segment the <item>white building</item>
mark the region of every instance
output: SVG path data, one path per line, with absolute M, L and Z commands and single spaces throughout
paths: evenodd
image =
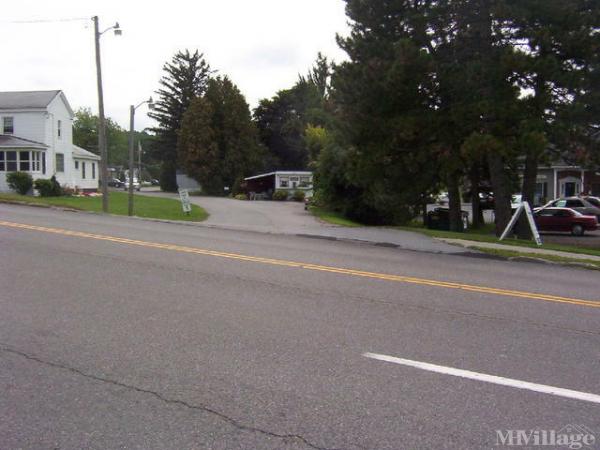
M 296 191 L 303 191 L 308 198 L 313 195 L 313 174 L 309 171 L 275 171 L 267 173 L 245 178 L 245 190 L 249 193 L 263 193 L 270 197 L 275 191 L 280 190 L 287 191 L 290 196 Z
M 43 178 L 47 179 L 55 175 L 57 180 L 62 186 L 87 191 L 96 191 L 98 187 L 99 167 L 100 157 L 88 151 L 72 145 L 72 126 L 74 114 L 63 92 L 59 90 L 48 91 L 0 92 L 0 190 L 5 192 L 10 190 L 6 182 L 6 173 L 16 171 L 29 172 L 34 179 Z

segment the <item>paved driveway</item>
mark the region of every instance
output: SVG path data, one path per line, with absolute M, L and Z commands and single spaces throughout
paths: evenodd
M 347 239 L 375 243 L 386 246 L 396 246 L 410 250 L 440 253 L 473 253 L 468 250 L 437 241 L 421 234 L 381 227 L 359 227 L 355 228 L 332 225 L 318 220 L 310 213 L 305 211 L 302 203 L 292 202 L 257 201 L 241 201 L 229 198 L 213 197 L 191 197 L 192 203 L 202 206 L 211 215 L 202 225 L 229 229 L 279 234 L 306 235 L 323 238 Z M 155 195 L 176 198 L 176 194 L 156 192 L 145 192 L 144 195 Z

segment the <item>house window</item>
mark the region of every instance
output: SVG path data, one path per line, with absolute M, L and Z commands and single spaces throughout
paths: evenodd
M 29 151 L 20 151 L 19 154 L 19 170 L 22 171 L 29 171 L 30 169 L 30 155 Z
M 96 177 L 96 164 L 94 163 L 92 163 L 92 179 L 95 179 Z
M 41 162 L 43 154 L 42 152 L 38 151 L 32 151 L 31 154 L 31 171 L 34 172 L 40 172 L 41 168 Z
M 299 186 L 300 187 L 308 188 L 311 187 L 311 181 L 310 177 L 306 177 L 302 176 L 304 177 L 300 177 L 300 181 Z
M 13 134 L 14 132 L 14 118 L 12 117 L 3 117 L 3 134 Z
M 82 179 L 85 179 L 86 177 L 86 166 L 85 162 L 82 162 Z
M 76 171 L 77 170 L 79 169 L 79 161 L 75 161 L 74 163 Z
M 59 139 L 61 139 L 62 133 L 62 122 L 63 121 L 59 120 L 57 122 L 57 135 Z
M 60 153 L 57 153 L 56 156 L 56 172 L 64 172 L 64 154 Z
M 281 178 L 280 179 L 280 187 L 285 188 L 289 187 L 289 178 L 287 177 L 283 177 Z
M 600 196 L 600 183 L 593 183 L 592 186 L 592 195 L 595 196 Z
M 7 171 L 12 172 L 18 170 L 18 152 L 14 151 L 0 151 L 0 171 Z
M 537 182 L 536 187 L 534 199 L 534 204 L 536 205 L 540 205 L 546 203 L 546 201 L 548 193 L 548 183 L 546 182 Z
M 41 154 L 42 172 L 44 174 L 46 174 L 46 156 L 45 152 L 40 152 Z

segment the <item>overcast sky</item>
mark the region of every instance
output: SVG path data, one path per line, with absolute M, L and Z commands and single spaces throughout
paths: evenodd
M 292 87 L 299 73 L 307 72 L 319 51 L 339 62 L 346 55 L 338 48 L 335 39 L 336 33 L 348 34 L 343 0 L 200 0 L 189 2 L 182 0 L 159 1 L 119 0 L 90 1 L 86 0 L 20 0 L 5 8 L 0 23 L 0 40 L 2 51 L 2 69 L 0 73 L 0 91 L 63 89 L 73 108 L 90 107 L 97 113 L 97 101 L 92 16 L 99 15 L 102 30 L 118 21 L 123 31 L 123 36 L 115 36 L 109 31 L 101 39 L 104 94 L 106 115 L 114 119 L 125 128 L 129 127 L 129 106 L 147 99 L 157 88 L 163 64 L 179 50 L 187 49 L 203 52 L 211 67 L 228 76 L 238 85 L 251 107 L 255 107 L 259 99 L 273 96 L 278 90 Z M 143 105 L 136 114 L 136 130 L 153 125 Z M 36 23 L 15 23 L 21 21 L 41 21 Z

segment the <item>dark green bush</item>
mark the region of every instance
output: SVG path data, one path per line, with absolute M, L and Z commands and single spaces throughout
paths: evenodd
M 274 192 L 272 196 L 272 200 L 279 201 L 283 201 L 287 200 L 288 196 L 288 195 L 287 191 L 282 190 L 278 190 Z
M 297 190 L 296 192 L 295 190 L 292 196 L 292 199 L 297 202 L 301 202 L 304 201 L 305 197 L 305 192 L 303 191 Z
M 21 195 L 25 195 L 29 192 L 33 185 L 33 180 L 30 174 L 25 172 L 11 172 L 7 174 L 6 179 L 9 187 L 16 192 Z
M 63 195 L 63 191 L 60 185 L 56 180 L 55 176 L 52 176 L 51 179 L 35 179 L 34 186 L 42 197 L 54 197 Z

